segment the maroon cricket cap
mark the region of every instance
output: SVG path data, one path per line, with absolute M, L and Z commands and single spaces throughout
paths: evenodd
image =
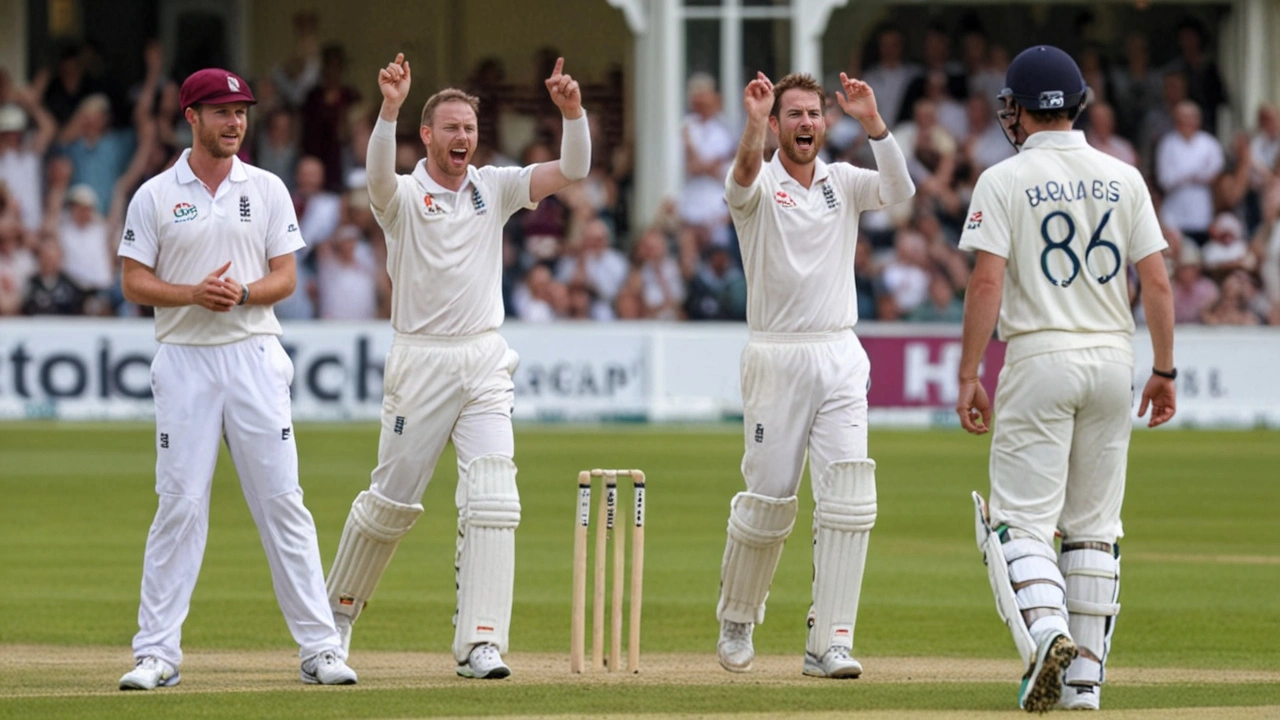
M 183 110 L 195 104 L 214 104 L 240 102 L 255 104 L 256 100 L 246 81 L 231 72 L 216 68 L 206 68 L 191 74 L 183 83 L 180 90 L 180 105 Z

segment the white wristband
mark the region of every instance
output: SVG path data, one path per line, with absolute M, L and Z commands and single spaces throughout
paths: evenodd
M 563 126 L 560 165 L 562 174 L 567 178 L 574 181 L 583 179 L 589 174 L 591 162 L 591 144 L 589 124 L 584 110 L 583 115 L 576 119 L 563 119 Z

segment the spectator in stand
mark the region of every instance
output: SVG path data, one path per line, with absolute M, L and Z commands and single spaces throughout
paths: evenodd
M 1214 207 L 1212 183 L 1224 166 L 1224 156 L 1221 146 L 1213 136 L 1201 129 L 1202 118 L 1200 107 L 1190 101 L 1183 101 L 1175 107 L 1175 130 L 1165 135 L 1158 144 L 1156 154 L 1157 182 L 1164 195 L 1161 220 L 1202 244 L 1207 238 L 1207 230 L 1213 218 Z
M 255 162 L 257 166 L 278 176 L 284 181 L 291 195 L 296 191 L 296 169 L 299 159 L 294 117 L 291 112 L 283 108 L 277 108 L 266 113 L 266 118 L 263 124 L 264 131 L 257 136 L 254 152 Z
M 955 190 L 958 152 L 957 140 L 937 121 L 936 105 L 931 100 L 923 99 L 916 103 L 913 122 L 895 128 L 894 134 L 906 158 L 909 172 L 917 190 L 914 208 L 927 210 L 945 216 L 956 216 L 965 209 Z M 891 213 L 897 213 L 902 221 L 908 220 L 913 208 L 912 202 L 889 207 Z
M 899 230 L 895 244 L 895 256 L 884 268 L 882 278 L 886 292 L 892 296 L 897 313 L 908 314 L 927 300 L 932 267 L 929 260 L 926 240 L 917 230 L 904 228 Z M 881 319 L 897 319 L 896 317 Z
M 1204 26 L 1196 18 L 1188 17 L 1180 21 L 1176 30 L 1176 35 L 1179 54 L 1166 68 L 1166 72 L 1178 72 L 1184 74 L 1188 81 L 1188 96 L 1201 108 L 1204 128 L 1211 134 L 1216 133 L 1218 108 L 1228 102 L 1226 88 L 1216 65 L 1207 51 L 1208 37 Z
M 341 192 L 343 176 L 343 148 L 350 136 L 347 120 L 348 111 L 360 101 L 360 92 L 342 81 L 347 62 L 345 52 L 341 45 L 331 44 L 323 47 L 321 81 L 308 94 L 302 108 L 303 125 L 302 152 L 320 159 L 324 167 L 327 191 Z
M 1257 126 L 1250 142 L 1250 148 L 1255 174 L 1252 182 L 1255 189 L 1261 190 L 1263 185 L 1280 171 L 1280 113 L 1274 105 L 1264 104 L 1257 109 Z
M 961 150 L 963 161 L 968 167 L 970 177 L 975 178 L 984 170 L 1011 156 L 1016 152 L 1005 136 L 1004 132 L 996 121 L 990 99 L 983 96 L 971 95 L 966 102 L 966 108 L 968 119 L 968 135 L 962 143 Z
M 669 254 L 667 237 L 660 229 L 650 228 L 641 237 L 634 250 L 632 276 L 639 276 L 644 317 L 663 320 L 680 320 L 686 296 L 686 289 L 678 262 Z
M 1087 100 L 1089 105 L 1105 104 L 1111 102 L 1112 94 L 1109 87 L 1109 72 L 1103 50 L 1096 44 L 1090 43 L 1081 50 L 1079 57 L 1079 67 L 1088 87 Z M 1081 129 L 1087 129 L 1091 119 L 1086 115 L 1083 123 L 1086 127 Z
M 100 201 L 95 191 L 88 185 L 80 184 L 71 187 L 65 194 L 67 209 L 54 220 L 53 228 L 64 255 L 62 269 L 78 287 L 91 297 L 98 296 L 100 303 L 105 301 L 104 293 L 115 285 L 114 239 L 108 221 L 97 211 Z
M 55 241 L 48 240 L 40 244 L 38 252 L 38 272 L 29 280 L 21 313 L 29 316 L 38 315 L 79 315 L 83 313 L 85 299 L 82 291 L 62 270 L 63 255 L 60 245 Z
M 295 174 L 294 190 L 292 196 L 300 230 L 304 238 L 311 238 L 310 243 L 318 243 L 334 235 L 341 221 L 342 213 L 341 195 L 328 190 L 327 169 L 320 159 L 313 156 L 305 156 L 298 161 Z
M 615 300 L 614 311 L 617 318 L 621 320 L 639 320 L 645 318 L 643 292 L 643 284 L 639 275 L 633 272 L 628 278 Z
M 564 286 L 556 282 L 547 266 L 540 264 L 530 269 L 522 282 L 517 284 L 513 296 L 517 317 L 521 320 L 529 322 L 550 322 L 563 316 L 568 306 L 568 295 Z
M 271 77 L 278 92 L 290 109 L 301 108 L 311 91 L 319 83 L 321 72 L 321 61 L 318 37 L 318 17 L 313 11 L 297 12 L 293 17 L 293 26 L 295 45 L 293 52 L 287 59 L 276 64 L 271 71 Z
M 1229 212 L 1222 212 L 1216 216 L 1208 230 L 1208 240 L 1201 249 L 1202 260 L 1205 271 L 1212 277 L 1222 277 L 1236 270 L 1255 271 L 1257 259 L 1251 251 L 1245 236 L 1244 226 L 1236 216 Z
M 584 283 L 574 282 L 567 285 L 567 307 L 564 318 L 575 320 L 611 321 L 616 318 L 610 305 L 600 298 L 591 287 Z
M 967 75 L 967 100 L 978 99 L 984 101 L 987 115 L 994 115 L 998 108 L 996 98 L 1004 86 L 1004 68 L 994 68 L 992 61 L 992 48 L 989 44 L 986 33 L 978 27 L 971 27 L 962 35 L 962 56 Z
M 1252 305 L 1255 292 L 1253 281 L 1247 273 L 1241 270 L 1236 270 L 1227 275 L 1223 280 L 1220 298 L 1202 314 L 1202 322 L 1207 325 L 1223 325 L 1244 326 L 1261 324 L 1262 318 Z
M 134 139 L 129 132 L 111 128 L 110 104 L 106 94 L 94 94 L 84 99 L 74 115 L 62 129 L 59 139 L 62 153 L 71 159 L 74 166 L 72 182 L 76 184 L 86 184 L 93 189 L 100 202 L 98 212 L 104 214 L 109 210 L 108 204 L 116 181 L 124 171 L 135 149 Z
M 1149 178 L 1155 177 L 1158 171 L 1156 164 L 1156 149 L 1159 142 L 1163 137 L 1174 130 L 1174 116 L 1176 107 L 1187 99 L 1186 75 L 1179 73 L 1166 73 L 1162 80 L 1162 102 L 1151 107 L 1144 116 L 1137 137 L 1139 155 L 1143 172 Z
M 966 99 L 968 80 L 964 66 L 951 58 L 951 46 L 950 37 L 945 27 L 938 22 L 930 22 L 926 27 L 924 39 L 924 66 L 910 81 L 904 95 L 901 108 L 896 116 L 885 116 L 900 123 L 909 119 L 917 102 L 923 98 L 929 97 L 928 86 L 929 82 L 938 82 L 937 78 L 930 79 L 930 74 L 941 73 L 941 94 L 952 100 L 960 101 Z M 940 117 L 946 113 L 940 112 Z
M 920 66 L 903 62 L 905 42 L 902 31 L 894 25 L 884 25 L 876 35 L 877 60 L 868 66 L 861 79 L 872 87 L 882 115 L 893 125 L 910 106 L 904 102 L 908 87 L 920 72 Z M 851 66 L 857 67 L 859 63 L 853 62 Z
M 624 254 L 612 246 L 610 229 L 607 223 L 597 218 L 589 221 L 583 227 L 577 244 L 558 261 L 556 268 L 556 280 L 567 285 L 582 284 L 607 305 L 611 305 L 629 274 L 629 266 Z
M 1251 193 L 1250 182 L 1253 171 L 1253 164 L 1249 136 L 1245 131 L 1236 132 L 1229 151 L 1224 156 L 1224 167 L 1212 182 L 1213 201 L 1216 209 L 1235 213 L 1248 222 L 1246 233 L 1255 228 L 1259 220 L 1257 197 Z
M 44 80 L 35 84 L 42 92 L 43 104 L 54 117 L 60 126 L 68 123 L 73 117 L 85 98 L 104 90 L 92 77 L 87 76 L 84 60 L 83 48 L 77 44 L 69 44 L 60 51 L 55 71 L 52 77 L 44 76 Z
M 0 316 L 10 316 L 18 314 L 22 306 L 28 281 L 38 270 L 37 262 L 32 252 L 23 243 L 24 231 L 15 219 L 0 219 Z
M 726 246 L 730 238 L 728 207 L 723 200 L 725 175 L 737 149 L 737 141 L 721 113 L 721 97 L 716 90 L 714 78 L 707 73 L 696 73 L 688 80 L 687 93 L 690 112 L 685 118 L 681 129 L 685 166 L 685 182 L 680 194 L 679 213 L 683 225 L 679 237 L 681 264 L 687 268 L 686 275 L 691 275 L 701 254 L 711 245 Z
M 938 122 L 954 139 L 959 140 L 968 136 L 969 130 L 968 113 L 963 102 L 950 95 L 947 88 L 948 78 L 942 70 L 928 70 L 923 78 L 923 97 L 933 102 L 937 112 Z
M 928 299 L 909 312 L 905 319 L 912 322 L 959 323 L 963 320 L 964 304 L 958 297 L 950 279 L 943 272 L 935 271 L 929 276 Z
M 1208 308 L 1216 302 L 1219 296 L 1218 286 L 1203 273 L 1200 253 L 1194 243 L 1185 243 L 1180 251 L 1173 277 L 1172 287 L 1175 318 L 1175 323 L 1200 323 L 1202 316 Z
M 42 169 L 43 157 L 57 133 L 56 119 L 44 109 L 32 88 L 10 86 L 0 93 L 0 182 L 7 185 L 20 213 L 22 226 L 29 232 L 38 232 L 43 220 Z M 36 124 L 35 132 L 28 132 L 29 119 L 34 119 Z
M 1272 306 L 1273 310 L 1280 309 L 1280 221 L 1280 179 L 1273 178 L 1263 195 L 1262 202 L 1262 222 L 1254 235 L 1252 249 L 1259 262 L 1259 272 L 1266 298 Z M 1273 318 L 1271 324 L 1280 324 Z
M 880 282 L 880 275 L 878 269 L 875 265 L 871 244 L 860 234 L 855 247 L 854 277 L 857 299 L 857 307 L 858 317 L 873 320 L 877 318 L 877 298 L 883 291 Z
M 685 309 L 688 320 L 746 321 L 746 280 L 743 271 L 733 261 L 725 247 L 712 246 L 706 251 L 704 259 L 689 285 Z
M 1131 165 L 1137 166 L 1138 158 L 1133 145 L 1127 140 L 1115 134 L 1115 115 L 1111 106 L 1103 101 L 1087 106 L 1088 122 L 1086 137 L 1089 144 L 1096 149 Z
M 320 319 L 355 320 L 370 320 L 378 317 L 379 297 L 389 292 L 389 281 L 384 281 L 387 273 L 380 269 L 372 248 L 355 225 L 344 225 L 339 227 L 333 238 L 317 247 L 317 280 L 319 315 Z
M 1108 87 L 1116 110 L 1118 131 L 1123 136 L 1137 139 L 1144 118 L 1148 111 L 1160 105 L 1163 83 L 1162 73 L 1151 67 L 1148 42 L 1145 32 L 1137 31 L 1128 35 L 1125 41 L 1125 63 L 1112 65 L 1108 73 Z

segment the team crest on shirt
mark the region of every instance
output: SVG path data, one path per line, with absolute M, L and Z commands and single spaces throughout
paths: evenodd
M 178 202 L 173 209 L 174 222 L 177 223 L 190 221 L 196 219 L 198 212 L 196 206 L 185 202 Z
M 976 230 L 980 228 L 983 219 L 983 215 L 981 211 L 976 211 L 971 214 L 968 221 L 967 228 L 969 230 Z
M 796 207 L 797 203 L 789 194 L 780 190 L 775 193 L 775 199 L 778 204 L 779 205 L 784 208 L 792 208 Z
M 433 196 L 429 193 L 426 193 L 423 198 L 425 214 L 429 216 L 443 215 L 447 212 L 445 208 L 434 200 Z

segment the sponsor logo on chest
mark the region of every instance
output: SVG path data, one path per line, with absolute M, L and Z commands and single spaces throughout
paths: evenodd
M 423 210 L 425 215 L 429 217 L 441 216 L 447 214 L 447 209 L 434 198 L 432 194 L 428 193 L 423 196 Z
M 197 207 L 187 202 L 179 202 L 173 206 L 173 215 L 175 223 L 187 222 L 196 219 L 198 215 Z

